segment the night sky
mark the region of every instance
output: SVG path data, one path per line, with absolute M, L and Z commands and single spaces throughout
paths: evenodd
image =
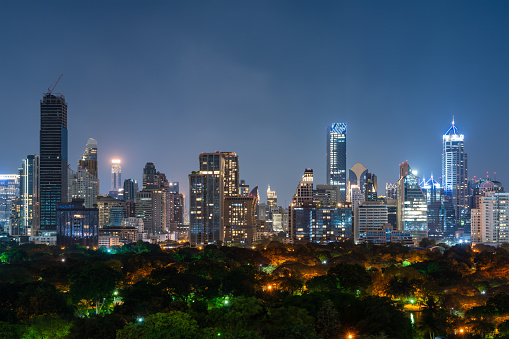
M 122 159 L 122 177 L 140 180 L 145 162 L 150 161 L 171 180 L 180 182 L 182 191 L 188 196 L 188 173 L 199 169 L 198 156 L 201 152 L 232 151 L 239 155 L 240 177 L 252 186 L 259 185 L 263 202 L 268 183 L 277 192 L 280 205 L 289 204 L 305 167 L 315 169 L 315 184 L 325 183 L 326 125 L 335 122 L 348 122 L 347 147 L 347 168 L 359 161 L 378 176 L 379 192 L 384 193 L 386 183 L 398 180 L 400 162 L 407 160 L 420 174 L 441 176 L 441 136 L 450 126 L 453 114 L 458 128 L 465 136 L 465 148 L 469 158 L 469 177 L 497 173 L 497 179 L 509 187 L 508 129 L 509 123 L 509 1 L 503 1 L 216 1 L 0 1 L 0 91 L 2 126 L 0 137 L 0 173 L 15 173 L 26 154 L 39 154 L 40 100 L 63 72 L 63 77 L 55 91 L 64 94 L 68 103 L 69 162 L 74 170 L 90 136 L 98 141 L 99 167 L 102 194 L 110 190 L 110 161 L 115 155 Z

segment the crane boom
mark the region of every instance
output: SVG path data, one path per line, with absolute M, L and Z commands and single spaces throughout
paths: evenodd
M 48 94 L 51 94 L 56 87 L 61 78 L 62 78 L 63 74 L 62 73 L 51 90 L 50 89 L 49 87 L 48 90 L 49 91 Z

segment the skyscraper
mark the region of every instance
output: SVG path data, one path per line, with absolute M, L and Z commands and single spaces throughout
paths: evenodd
M 76 199 L 83 199 L 85 208 L 93 208 L 96 203 L 99 192 L 98 168 L 97 157 L 97 141 L 91 138 L 89 138 L 87 144 L 81 160 L 79 160 L 77 172 L 69 171 L 68 177 L 69 185 L 69 201 Z
M 406 161 L 400 165 L 400 178 L 398 182 L 398 229 L 401 230 L 410 231 L 415 244 L 428 236 L 427 215 L 427 203 L 426 196 L 420 186 L 418 179 L 415 174 L 411 169 L 407 161 Z
M 365 192 L 366 174 L 368 173 L 368 169 L 364 165 L 360 163 L 356 163 L 353 167 L 349 169 L 348 186 L 348 201 L 352 202 L 353 205 L 356 200 L 360 203 L 364 202 L 365 198 Z
M 459 133 L 456 127 L 453 119 L 452 125 L 443 136 L 442 169 L 442 185 L 446 195 L 452 197 L 452 204 L 455 210 L 456 220 L 456 227 L 462 227 L 468 217 L 468 182 L 467 159 L 467 155 L 464 150 L 464 135 Z
M 119 159 L 113 159 L 112 161 L 111 176 L 111 191 L 115 191 L 117 192 L 122 188 L 121 173 L 121 160 Z
M 67 198 L 68 150 L 67 111 L 68 106 L 62 94 L 56 94 L 46 93 L 40 103 L 41 117 L 40 140 L 40 229 L 43 231 L 55 231 L 57 226 L 56 211 L 58 203 L 66 202 Z
M 225 233 L 224 224 L 224 206 L 226 197 L 233 197 L 239 195 L 239 175 L 238 158 L 236 154 L 231 152 L 216 152 L 214 153 L 203 153 L 199 155 L 200 171 L 189 174 L 190 200 L 189 198 L 190 214 L 190 223 L 189 238 L 192 245 L 201 244 L 213 243 L 217 241 L 224 241 Z
M 332 125 L 327 127 L 327 148 L 326 152 L 327 162 L 326 170 L 327 184 L 332 185 L 340 185 L 340 202 L 346 202 L 346 141 L 347 123 L 333 123 Z
M 23 159 L 22 166 L 20 169 L 20 191 L 18 203 L 18 212 L 16 216 L 16 221 L 11 226 L 11 235 L 19 235 L 34 236 L 39 227 L 39 156 L 35 155 L 28 155 L 26 159 Z
M 94 138 L 89 138 L 87 142 L 85 150 L 82 157 L 79 161 L 78 165 L 78 169 L 85 169 L 89 173 L 98 178 L 98 174 L 97 151 L 97 142 Z
M 11 215 L 12 209 L 12 205 L 16 200 L 19 195 L 19 178 L 20 178 L 18 174 L 9 174 L 7 175 L 0 175 L 0 232 L 4 232 L 8 233 L 11 231 L 10 226 Z

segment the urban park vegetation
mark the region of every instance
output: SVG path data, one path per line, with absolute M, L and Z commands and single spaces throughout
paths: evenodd
M 0 248 L 0 338 L 310 338 L 509 338 L 509 252 L 504 248 L 457 246 L 430 246 L 426 249 L 414 249 L 395 244 L 376 246 L 370 244 L 357 246 L 349 241 L 327 244 L 286 245 L 275 241 L 247 248 L 210 245 L 200 248 L 181 247 L 165 251 L 156 245 L 139 242 L 111 250 L 96 250 L 77 247 L 60 248 L 41 245 L 5 246 Z

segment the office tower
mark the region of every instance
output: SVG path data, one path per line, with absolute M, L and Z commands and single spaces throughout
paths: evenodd
M 97 166 L 97 143 L 94 139 L 90 138 L 87 143 L 82 158 L 78 163 L 78 168 L 76 172 L 69 169 L 68 174 L 68 201 L 72 201 L 74 199 L 83 199 L 85 208 L 91 208 L 95 207 L 97 198 L 99 194 L 99 182 L 97 174 L 98 173 Z
M 7 175 L 0 175 L 0 232 L 4 232 L 7 233 L 11 232 L 11 215 L 13 208 L 13 203 L 16 204 L 16 201 L 19 195 L 19 182 L 20 176 L 17 174 L 9 174 Z
M 443 136 L 442 167 L 442 185 L 446 195 L 451 197 L 455 211 L 456 219 L 456 227 L 463 227 L 463 223 L 468 222 L 468 185 L 467 154 L 464 149 L 464 135 L 459 133 L 453 120 L 452 125 Z
M 139 190 L 137 181 L 134 179 L 128 179 L 124 180 L 124 201 L 129 202 L 134 202 L 136 199 L 136 195 Z
M 275 191 L 270 190 L 270 186 L 269 184 L 267 191 L 267 205 L 271 207 L 277 207 L 277 195 Z
M 143 170 L 143 187 L 142 185 L 143 190 L 150 190 L 159 189 L 160 187 L 160 178 L 156 170 L 154 163 L 150 162 L 147 162 Z
M 332 189 L 331 185 L 323 185 L 319 192 L 314 191 L 313 186 L 313 169 L 306 169 L 297 188 L 296 193 L 288 210 L 288 232 L 291 239 L 295 241 L 316 242 L 330 242 L 337 241 L 343 238 L 351 237 L 352 233 L 352 218 L 351 205 L 348 203 L 337 203 L 334 198 L 338 192 Z
M 388 223 L 388 207 L 384 203 L 373 201 L 367 201 L 354 208 L 354 240 L 356 244 L 362 243 L 366 241 L 367 231 L 373 231 L 382 230 L 384 226 Z
M 225 198 L 224 209 L 225 220 L 224 225 L 225 232 L 224 241 L 227 243 L 235 243 L 248 244 L 252 243 L 256 229 L 255 216 L 256 202 L 256 198 L 254 197 L 230 196 Z
M 117 192 L 122 188 L 121 173 L 121 160 L 119 159 L 113 159 L 112 161 L 111 176 L 111 191 L 113 191 Z
M 377 178 L 375 174 L 371 173 L 367 173 L 366 175 L 365 190 L 364 189 L 365 195 L 365 201 L 376 201 L 378 197 L 377 196 Z
M 400 165 L 400 178 L 398 182 L 398 230 L 410 231 L 414 240 L 415 244 L 428 236 L 427 227 L 427 204 L 426 197 L 419 184 L 418 178 L 412 171 L 407 161 L 406 161 Z
M 224 204 L 225 197 L 233 197 L 239 195 L 239 175 L 238 158 L 235 153 L 225 152 L 217 152 L 213 153 L 202 153 L 199 157 L 200 170 L 189 175 L 189 181 L 190 193 L 189 197 L 190 215 L 189 239 L 192 245 L 214 243 L 218 241 L 224 241 L 225 232 L 224 225 Z
M 313 202 L 317 204 L 325 205 L 329 206 L 333 205 L 337 205 L 340 201 L 340 190 L 339 186 L 335 185 L 316 185 L 316 189 L 313 190 Z
M 175 194 L 179 194 L 179 182 L 169 182 L 168 186 L 169 190 L 169 192 Z
M 426 196 L 427 203 L 428 233 L 428 238 L 434 238 L 441 239 L 441 238 L 454 235 L 454 224 L 455 220 L 454 215 L 454 209 L 451 202 L 451 197 L 444 195 L 444 190 L 436 180 L 432 177 L 425 182 L 424 178 L 420 185 Z
M 94 138 L 89 138 L 87 142 L 85 150 L 82 157 L 79 161 L 78 166 L 78 170 L 83 169 L 92 175 L 98 178 L 98 173 L 97 150 L 97 142 Z
M 368 172 L 367 168 L 361 163 L 356 163 L 353 167 L 349 169 L 348 185 L 347 189 L 348 195 L 347 193 L 347 200 L 353 203 L 357 200 L 360 203 L 364 202 L 365 196 L 365 189 L 366 175 Z
M 98 224 L 100 228 L 110 225 L 111 208 L 116 207 L 120 207 L 125 210 L 126 208 L 126 202 L 106 195 L 101 195 L 97 197 L 97 202 L 96 202 L 98 210 Z
M 241 180 L 240 182 L 239 189 L 239 194 L 244 197 L 248 197 L 249 195 L 249 190 L 250 186 L 249 185 L 245 183 L 245 180 Z
M 62 246 L 81 245 L 81 246 L 98 247 L 98 208 L 84 208 L 83 201 L 78 199 L 68 203 L 57 204 L 57 245 Z
M 41 117 L 40 140 L 40 225 L 41 231 L 55 231 L 57 226 L 56 211 L 58 203 L 65 203 L 67 199 L 67 192 L 68 186 L 67 182 L 68 160 L 67 104 L 63 95 L 57 94 L 45 93 L 40 103 Z
M 305 169 L 304 173 L 300 182 L 297 187 L 296 192 L 292 200 L 294 204 L 300 205 L 306 201 L 311 203 L 313 200 L 313 169 Z
M 392 199 L 397 199 L 397 190 L 398 184 L 396 183 L 386 183 L 386 197 Z
M 478 197 L 478 207 L 471 211 L 472 218 L 471 229 L 471 239 L 472 243 L 494 243 L 498 244 L 503 243 L 509 243 L 509 193 L 500 193 L 492 191 L 487 191 Z
M 326 166 L 327 174 L 326 172 L 327 184 L 332 185 L 340 185 L 340 201 L 345 203 L 346 199 L 346 141 L 347 123 L 334 123 L 327 127 L 327 151 L 326 149 L 327 162 Z
M 22 165 L 19 172 L 19 195 L 17 213 L 15 217 L 14 223 L 11 223 L 11 235 L 18 236 L 34 236 L 39 228 L 39 164 L 40 158 L 36 155 L 29 155 L 22 161 Z

